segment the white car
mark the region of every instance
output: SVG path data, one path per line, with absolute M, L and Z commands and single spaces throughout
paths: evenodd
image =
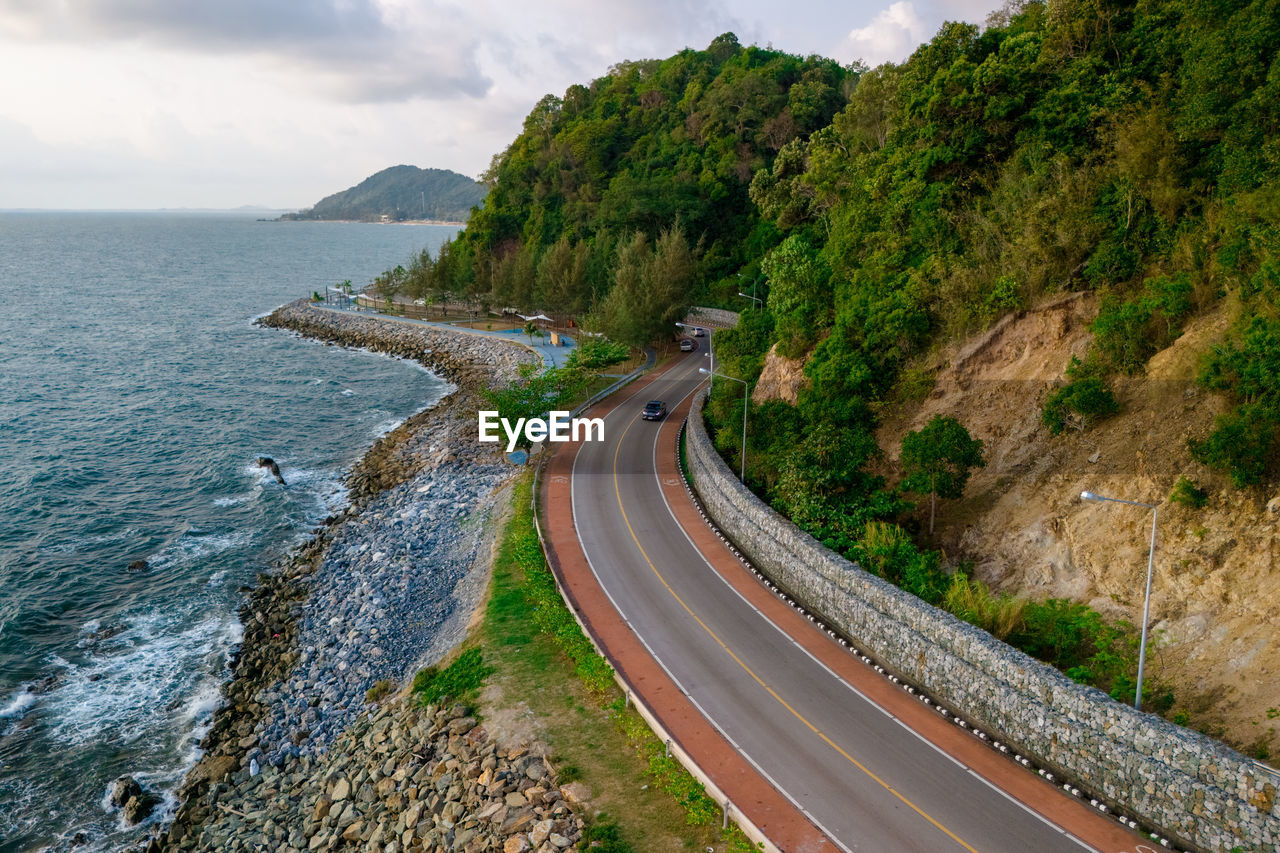
M 680 341 L 680 350 L 683 352 L 690 352 L 696 350 L 696 344 L 692 339 L 685 338 Z

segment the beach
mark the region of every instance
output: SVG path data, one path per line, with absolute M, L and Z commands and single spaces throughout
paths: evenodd
M 515 378 L 521 365 L 538 361 L 534 352 L 507 340 L 317 308 L 301 300 L 278 309 L 259 323 L 336 345 L 356 347 L 416 361 L 451 382 L 453 393 L 378 440 L 347 477 L 350 503 L 316 530 L 313 538 L 260 578 L 240 613 L 245 633 L 199 761 L 185 779 L 174 821 L 142 846 L 146 850 L 319 849 L 499 849 L 519 835 L 510 849 L 563 849 L 582 832 L 554 781 L 554 771 L 535 746 L 494 744 L 465 707 L 421 708 L 408 699 L 371 700 L 380 681 L 399 686 L 417 670 L 439 660 L 461 641 L 487 586 L 492 544 L 505 501 L 503 487 L 519 470 L 475 439 L 475 412 L 483 389 Z

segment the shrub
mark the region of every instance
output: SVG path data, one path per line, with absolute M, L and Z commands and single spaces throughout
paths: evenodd
M 951 578 L 943 598 L 943 607 L 953 614 L 1001 639 L 1024 627 L 1027 600 L 1006 593 L 994 594 L 982 581 L 970 578 L 962 571 L 956 571 Z
M 580 845 L 585 849 L 589 849 L 598 853 L 631 853 L 634 849 L 632 845 L 623 839 L 618 823 L 602 812 L 597 815 L 584 828 Z
M 1280 441 L 1280 321 L 1255 317 L 1244 334 L 1240 345 L 1231 344 L 1216 348 L 1206 361 L 1198 382 L 1207 388 L 1229 392 L 1239 404 L 1235 410 L 1217 418 L 1213 432 L 1203 441 L 1189 443 L 1192 454 L 1199 462 L 1228 472 L 1237 488 L 1259 484 L 1275 473 Z
M 1201 509 L 1206 505 L 1208 498 L 1208 493 L 1197 487 L 1194 482 L 1184 475 L 1179 478 L 1172 490 L 1169 497 L 1170 501 L 1194 509 Z
M 1024 610 L 1025 620 L 1024 627 L 1011 633 L 1010 641 L 1026 652 L 1056 667 L 1075 680 L 1107 690 L 1117 699 L 1132 695 L 1134 682 L 1131 673 L 1136 670 L 1138 637 L 1133 625 L 1123 621 L 1108 624 L 1096 610 L 1085 604 L 1062 599 L 1049 599 L 1043 602 L 1029 602 Z
M 1260 405 L 1244 405 L 1234 411 L 1217 417 L 1214 429 L 1204 441 L 1191 440 L 1188 445 L 1194 459 L 1206 465 L 1228 472 L 1235 486 L 1241 488 L 1262 483 L 1274 466 L 1279 424 L 1273 415 Z
M 1181 332 L 1181 324 L 1192 308 L 1192 286 L 1188 276 L 1183 274 L 1176 277 L 1160 277 L 1147 280 L 1139 294 L 1124 301 L 1112 295 L 1104 298 L 1098 316 L 1090 327 L 1094 334 L 1094 343 L 1112 368 L 1132 375 L 1141 371 L 1150 357 L 1176 339 Z
M 1048 396 L 1042 409 L 1042 421 L 1052 434 L 1061 434 L 1069 425 L 1082 432 L 1098 421 L 1118 412 L 1119 406 L 1113 394 L 1101 378 L 1090 376 L 1069 383 L 1055 390 Z
M 625 361 L 630 355 L 630 348 L 624 344 L 597 337 L 583 337 L 578 340 L 577 345 L 570 353 L 566 362 L 566 367 L 593 370 L 602 369 Z
M 994 318 L 1022 307 L 1022 296 L 1021 289 L 1016 279 L 1011 276 L 1006 275 L 997 278 L 983 303 L 983 313 L 989 317 Z
M 379 680 L 366 691 L 366 702 L 371 703 L 377 702 L 391 693 L 394 689 L 394 685 L 392 681 L 388 680 Z
M 872 520 L 866 524 L 861 538 L 849 549 L 850 555 L 864 568 L 924 600 L 935 605 L 941 602 L 948 582 L 947 574 L 941 569 L 937 552 L 920 550 L 900 526 Z

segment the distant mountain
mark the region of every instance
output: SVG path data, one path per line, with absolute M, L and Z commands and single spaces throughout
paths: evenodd
M 322 220 L 397 221 L 423 219 L 466 221 L 472 208 L 482 203 L 487 191 L 483 185 L 466 176 L 448 170 L 419 168 L 407 165 L 398 165 L 380 171 L 353 187 L 326 197 L 309 209 L 283 215 L 282 220 Z

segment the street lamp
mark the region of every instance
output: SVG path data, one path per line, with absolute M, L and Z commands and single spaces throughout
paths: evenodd
M 1100 502 L 1112 502 L 1148 508 L 1152 510 L 1152 523 L 1141 633 L 1136 692 L 1134 706 L 1136 710 L 1141 710 L 1145 654 L 1147 642 L 1149 613 L 1153 572 L 1154 550 L 1156 537 L 1158 506 L 1153 504 L 1106 497 L 1084 490 L 1081 494 L 1081 500 Z
M 756 307 L 760 308 L 762 304 L 762 300 L 757 297 L 743 293 L 739 291 L 737 295 L 741 297 L 751 299 L 756 303 Z
M 747 427 L 748 385 L 746 381 L 725 375 L 716 373 L 712 370 L 700 367 L 698 372 L 712 376 L 716 376 L 743 384 L 744 388 L 744 401 L 743 424 L 741 454 L 740 481 L 745 484 L 746 431 Z

